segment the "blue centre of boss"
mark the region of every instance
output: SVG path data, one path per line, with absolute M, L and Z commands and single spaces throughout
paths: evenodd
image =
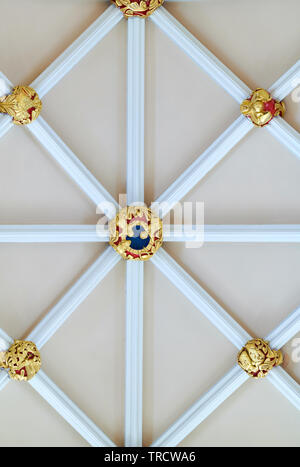
M 145 230 L 142 226 L 138 225 L 136 225 L 133 229 L 133 233 L 134 233 L 133 237 L 126 236 L 126 240 L 131 241 L 131 248 L 135 250 L 141 250 L 148 246 L 148 245 L 150 241 L 150 237 L 148 234 L 148 237 L 144 239 L 141 238 L 140 235 Z

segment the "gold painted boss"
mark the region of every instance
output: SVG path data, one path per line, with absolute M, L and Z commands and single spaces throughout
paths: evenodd
M 41 357 L 39 352 L 36 346 L 33 342 L 20 340 L 15 340 L 14 344 L 5 352 L 1 353 L 0 363 L 0 367 L 8 370 L 9 375 L 11 379 L 18 381 L 29 381 L 37 374 L 41 367 Z
M 160 247 L 163 241 L 162 222 L 160 218 L 155 215 L 149 208 L 142 206 L 127 206 L 120 211 L 115 218 L 110 223 L 110 244 L 125 260 L 140 260 L 145 261 L 150 259 Z
M 269 343 L 259 338 L 249 340 L 238 354 L 238 363 L 241 368 L 250 376 L 254 378 L 262 378 L 266 376 L 273 368 L 282 364 L 283 360 L 283 356 L 281 350 L 275 350 L 271 349 Z
M 163 4 L 164 0 L 134 0 L 136 1 L 128 0 L 111 0 L 123 13 L 125 17 L 129 18 L 135 16 L 144 17 L 144 18 L 149 16 L 159 7 Z
M 277 101 L 271 96 L 269 92 L 263 89 L 259 88 L 254 91 L 249 99 L 244 100 L 240 107 L 241 113 L 250 119 L 255 126 L 263 127 L 269 123 L 274 117 L 281 116 L 283 117 L 285 113 L 285 106 L 284 102 Z
M 34 89 L 30 87 L 26 86 L 16 86 L 13 90 L 11 94 L 0 98 L 0 112 L 5 113 L 9 115 L 13 118 L 13 123 L 17 125 L 26 125 L 34 121 L 39 115 L 42 109 L 42 103 L 38 95 Z

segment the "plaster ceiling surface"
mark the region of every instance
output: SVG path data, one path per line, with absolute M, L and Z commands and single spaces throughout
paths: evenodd
M 236 358 L 237 350 L 150 262 L 145 267 L 144 326 L 144 445 L 149 445 L 197 399 L 231 369 Z M 151 22 L 147 21 L 146 33 L 145 200 L 149 204 L 161 194 L 239 115 L 239 105 Z M 43 348 L 43 370 L 117 444 L 124 445 L 125 311 L 125 265 L 120 261 Z M 43 98 L 43 116 L 86 166 L 114 197 L 126 192 L 126 68 L 127 40 L 126 21 L 122 21 L 69 73 Z M 206 244 L 198 249 L 187 249 L 184 244 L 170 243 L 165 249 L 252 335 L 265 336 L 300 304 L 300 248 L 298 244 Z M 269 86 L 300 58 L 299 0 L 200 0 L 191 2 L 166 2 L 165 7 L 227 66 L 252 88 Z M 185 201 L 204 202 L 205 222 L 209 224 L 300 224 L 300 161 L 265 131 L 257 129 L 244 138 L 186 197 Z M 32 137 L 21 128 L 15 128 L 0 140 L 0 224 L 94 224 L 98 219 L 94 205 Z M 15 338 L 24 337 L 104 249 L 103 244 L 0 244 L 0 305 L 1 327 Z M 30 83 L 106 9 L 109 3 L 93 0 L 1 0 L 1 20 L 0 38 L 1 70 L 13 83 Z M 300 446 L 300 413 L 267 381 L 249 380 L 183 441 L 179 446 Z M 86 442 L 29 386 L 12 382 L 1 393 L 0 446 L 87 446 Z M 286 98 L 288 122 L 300 132 L 300 105 Z M 300 383 L 300 364 L 286 357 L 284 368 Z M 291 342 L 283 348 L 289 356 L 294 346 Z

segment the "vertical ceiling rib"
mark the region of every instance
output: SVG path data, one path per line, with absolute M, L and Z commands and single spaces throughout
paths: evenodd
M 125 381 L 125 446 L 130 447 L 135 446 L 142 447 L 143 433 L 142 425 L 143 417 L 143 339 L 144 265 L 143 261 L 127 261 L 126 266 L 126 350 Z M 128 19 L 128 28 L 127 77 L 127 204 L 135 205 L 144 201 L 144 108 L 145 92 L 144 88 L 145 74 L 145 22 L 143 18 L 134 17 Z

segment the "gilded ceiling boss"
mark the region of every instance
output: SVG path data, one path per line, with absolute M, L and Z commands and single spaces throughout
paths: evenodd
M 112 4 L 113 2 L 122 11 L 125 17 L 130 17 L 134 16 L 147 17 L 151 15 L 157 8 L 163 4 L 164 0 L 137 0 L 133 1 L 129 0 L 112 0 Z
M 0 368 L 7 369 L 11 379 L 18 381 L 29 381 L 37 374 L 41 367 L 41 357 L 36 345 L 32 342 L 28 341 L 16 340 L 12 346 L 5 352 L 0 352 Z
M 285 105 L 283 102 L 279 102 L 272 98 L 269 92 L 263 89 L 259 88 L 254 91 L 249 99 L 243 101 L 240 107 L 241 113 L 251 119 L 254 125 L 262 127 L 268 124 L 274 117 L 279 116 L 284 116 L 285 112 Z
M 0 113 L 6 113 L 13 118 L 13 123 L 17 125 L 25 125 L 30 123 L 36 119 L 39 115 L 42 109 L 42 103 L 38 95 L 34 89 L 30 87 L 26 86 L 16 86 L 10 95 L 0 98 Z
M 110 230 L 110 244 L 125 260 L 141 260 L 145 261 L 150 259 L 160 247 L 163 241 L 162 222 L 160 218 L 153 214 L 149 208 L 142 206 L 127 206 L 118 213 L 115 219 L 111 221 L 109 226 Z
M 267 342 L 262 339 L 257 338 L 249 341 L 243 348 L 238 355 L 238 363 L 243 370 L 250 376 L 254 378 L 262 378 L 267 376 L 268 372 L 276 366 L 282 365 L 283 360 L 283 356 L 281 350 L 272 350 Z

